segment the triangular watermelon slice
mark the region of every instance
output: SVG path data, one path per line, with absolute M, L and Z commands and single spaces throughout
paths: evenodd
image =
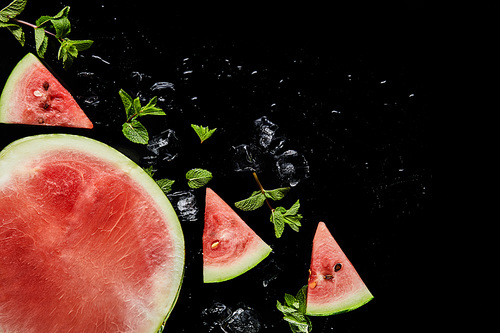
M 361 306 L 370 301 L 373 297 L 353 266 L 332 236 L 324 222 L 319 222 L 313 241 L 309 280 L 308 284 L 306 314 L 318 316 L 324 316 L 336 314 L 353 310 Z
M 151 177 L 140 167 L 116 150 L 100 142 L 80 136 L 60 134 L 27 137 L 14 142 L 0 152 L 0 262 L 0 332 L 109 332 L 156 333 L 170 313 L 177 299 L 182 281 L 185 261 L 184 239 L 181 227 L 172 205 Z
M 206 199 L 205 216 L 203 238 L 203 278 L 205 283 L 220 282 L 234 278 L 244 273 L 254 267 L 270 254 L 272 250 L 236 213 L 229 205 L 225 202 L 211 189 L 207 187 L 206 192 Z
M 16 66 L 11 73 L 2 92 L 0 99 L 0 122 L 33 125 L 41 125 L 88 128 L 89 129 L 93 127 L 92 123 L 85 114 L 71 95 L 40 61 L 37 57 L 29 52 Z

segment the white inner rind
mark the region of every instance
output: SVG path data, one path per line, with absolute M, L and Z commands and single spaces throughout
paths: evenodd
M 260 239 L 257 245 L 248 249 L 245 254 L 230 264 L 218 265 L 214 265 L 210 266 L 206 264 L 204 265 L 203 272 L 204 282 L 209 283 L 226 281 L 242 274 L 254 267 L 269 255 L 272 251 L 271 247 L 262 241 Z

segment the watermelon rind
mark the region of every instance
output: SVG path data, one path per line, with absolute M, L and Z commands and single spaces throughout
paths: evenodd
M 231 265 L 221 266 L 214 266 L 210 267 L 204 266 L 203 271 L 203 275 L 204 283 L 215 283 L 227 281 L 239 276 L 245 273 L 256 266 L 268 256 L 272 252 L 272 248 L 263 242 L 258 248 L 254 248 L 252 252 L 248 253 L 244 256 L 239 258 L 237 262 L 235 262 Z
M 0 153 L 0 188 L 7 186 L 12 175 L 22 173 L 25 166 L 24 161 L 36 160 L 46 152 L 61 150 L 79 151 L 98 158 L 115 166 L 140 185 L 153 201 L 155 205 L 161 212 L 168 224 L 168 229 L 174 243 L 173 271 L 171 285 L 176 289 L 168 290 L 150 301 L 159 304 L 157 310 L 161 315 L 148 332 L 161 332 L 166 321 L 172 312 L 179 295 L 184 275 L 185 257 L 184 238 L 181 226 L 175 211 L 170 202 L 156 183 L 143 169 L 123 154 L 111 147 L 99 141 L 82 136 L 66 134 L 43 134 L 23 138 L 13 142 L 4 148 Z
M 22 58 L 14 68 L 9 76 L 0 96 L 0 122 L 5 123 L 9 122 L 9 114 L 8 100 L 8 96 L 12 95 L 15 91 L 16 87 L 23 78 L 21 74 L 25 72 L 28 68 L 32 66 L 34 59 L 34 55 L 29 53 L 24 57 Z
M 335 315 L 351 311 L 356 309 L 371 301 L 374 297 L 368 289 L 364 289 L 354 294 L 347 300 L 341 302 L 337 302 L 333 304 L 307 304 L 306 315 L 315 316 L 326 316 Z

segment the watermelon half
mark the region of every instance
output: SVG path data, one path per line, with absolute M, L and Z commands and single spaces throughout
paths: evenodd
M 29 52 L 14 68 L 9 77 L 2 92 L 0 99 L 0 122 L 21 124 L 59 126 L 69 127 L 92 128 L 93 124 L 88 118 L 71 95 L 40 61 L 37 57 Z
M 272 250 L 236 213 L 229 205 L 225 202 L 211 189 L 207 187 L 206 192 L 206 199 L 205 216 L 203 238 L 203 277 L 205 283 L 220 282 L 234 278 L 244 273 L 254 267 L 270 254 Z
M 116 150 L 95 140 L 73 135 L 52 134 L 28 137 L 15 141 L 0 152 L 0 262 L 0 332 L 156 332 L 168 317 L 177 299 L 184 271 L 184 239 L 180 224 L 170 203 L 156 183 L 138 166 Z
M 308 284 L 306 314 L 316 316 L 324 316 L 336 314 L 353 310 L 363 305 L 371 300 L 373 296 L 368 289 L 356 271 L 354 267 L 343 252 L 329 231 L 325 223 L 319 222 L 313 241 L 309 280 Z

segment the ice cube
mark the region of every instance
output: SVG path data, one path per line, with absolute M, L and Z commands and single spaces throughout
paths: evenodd
M 170 162 L 177 157 L 178 153 L 178 147 L 179 141 L 177 137 L 174 130 L 168 129 L 153 137 L 149 141 L 147 148 L 150 151 L 161 160 Z
M 275 156 L 276 165 L 278 173 L 280 179 L 283 184 L 287 184 L 292 187 L 297 185 L 300 181 L 309 177 L 309 165 L 305 157 L 301 154 L 294 150 L 288 150 L 283 153 L 279 155 Z
M 229 318 L 223 323 L 221 327 L 225 333 L 256 333 L 260 332 L 261 328 L 261 324 L 258 318 L 256 313 L 253 309 L 248 307 L 242 308 L 240 307 L 233 312 Z
M 223 323 L 231 316 L 232 312 L 225 304 L 216 301 L 213 305 L 208 308 L 204 309 L 201 313 L 202 323 L 204 327 L 208 327 L 208 332 L 221 332 L 219 327 Z
M 254 122 L 258 142 L 260 146 L 266 150 L 268 149 L 271 143 L 274 138 L 276 132 L 279 127 L 268 119 L 266 115 L 262 117 L 257 119 Z
M 261 168 L 261 157 L 262 153 L 259 148 L 254 145 L 240 144 L 242 145 L 234 146 L 232 147 L 234 170 L 238 172 L 249 171 L 260 172 Z
M 178 192 L 169 193 L 167 196 L 172 203 L 175 209 L 180 220 L 184 222 L 192 222 L 197 220 L 198 216 L 199 208 L 197 204 L 196 198 L 192 191 L 176 191 Z

